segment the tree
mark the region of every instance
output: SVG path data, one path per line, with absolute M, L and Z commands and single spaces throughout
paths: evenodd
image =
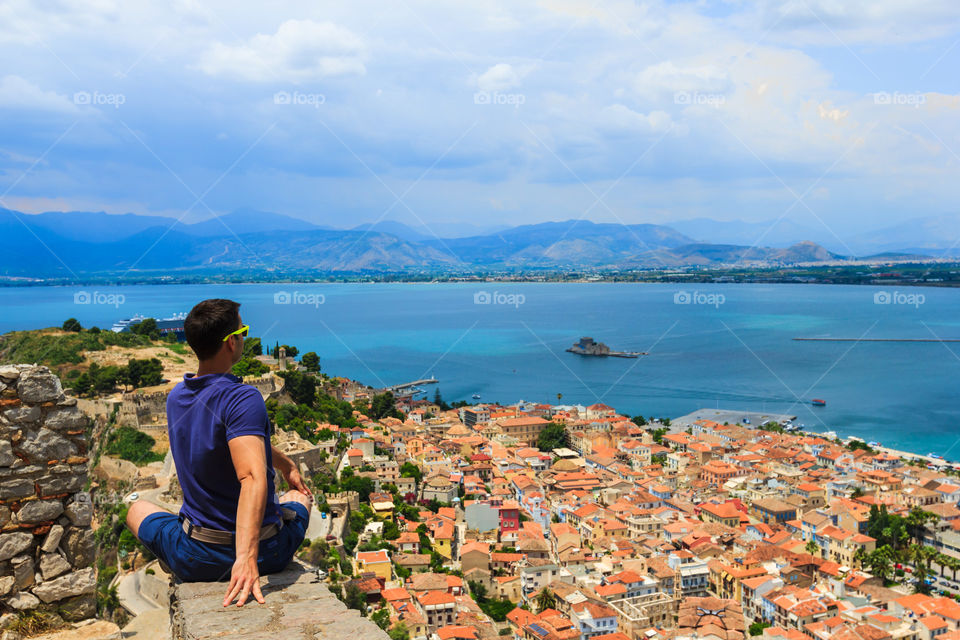
M 481 602 L 486 600 L 487 590 L 485 586 L 478 581 L 469 580 L 468 583 L 469 590 L 472 597 L 478 604 Z
M 344 491 L 356 491 L 359 495 L 360 502 L 365 502 L 369 499 L 369 495 L 374 491 L 374 483 L 372 478 L 351 475 L 345 479 L 341 478 L 341 486 Z
M 395 399 L 392 393 L 388 391 L 374 396 L 370 402 L 369 417 L 378 420 L 387 417 L 392 417 L 403 420 L 403 414 L 395 408 Z
M 647 424 L 647 420 L 641 415 L 636 415 L 631 418 L 631 421 L 638 426 L 644 426 Z
M 262 375 L 270 370 L 269 366 L 251 356 L 244 356 L 232 367 L 232 373 L 238 377 L 257 376 Z
M 850 499 L 857 499 L 864 496 L 864 490 L 860 487 L 855 487 L 852 491 L 850 495 Z
M 160 338 L 160 332 L 158 328 L 157 321 L 153 318 L 146 318 L 140 322 L 132 325 L 129 328 L 130 332 L 135 334 L 147 336 L 152 340 L 156 340 Z
M 412 462 L 406 461 L 400 468 L 400 473 L 401 477 L 410 477 L 415 478 L 416 482 L 419 484 L 422 478 L 422 472 L 419 467 L 419 466 Z
M 75 332 L 80 332 L 82 328 L 80 323 L 77 319 L 73 318 L 69 318 L 62 324 L 62 330 L 66 331 Z
M 314 352 L 311 351 L 304 354 L 301 358 L 301 364 L 305 367 L 307 371 L 314 373 L 319 373 L 321 369 L 319 356 Z
M 885 585 L 891 571 L 891 566 L 892 549 L 887 545 L 878 548 L 867 556 L 866 561 L 874 576 L 879 578 Z
M 148 434 L 132 427 L 123 426 L 115 429 L 111 434 L 107 442 L 106 451 L 107 455 L 116 456 L 140 465 L 162 460 L 164 456 L 151 450 L 156 441 Z
M 149 359 L 130 359 L 127 365 L 121 371 L 122 381 L 134 388 L 158 385 L 163 381 L 163 366 L 161 362 L 158 358 L 151 358 Z
M 563 425 L 552 422 L 549 422 L 540 433 L 537 443 L 538 448 L 542 451 L 551 451 L 557 448 L 569 447 L 570 443 L 569 433 Z
M 385 606 L 376 611 L 370 616 L 372 621 L 376 623 L 382 630 L 386 630 L 390 624 L 390 610 Z
M 389 629 L 388 634 L 391 640 L 409 640 L 410 637 L 408 629 L 403 621 L 399 621 Z
M 770 623 L 764 622 L 755 622 L 751 623 L 748 630 L 749 636 L 759 636 L 763 635 L 763 630 L 772 626 Z
M 819 553 L 819 545 L 815 541 L 811 539 L 806 543 L 805 548 L 806 552 L 811 555 L 817 556 Z
M 667 434 L 668 428 L 662 427 L 653 430 L 652 435 L 653 440 L 656 444 L 661 445 L 663 444 L 663 436 Z
M 548 609 L 555 609 L 557 605 L 556 596 L 546 588 L 543 588 L 536 597 L 536 601 L 538 612 L 544 611 Z
M 359 610 L 362 616 L 366 617 L 366 599 L 364 594 L 354 582 L 349 582 L 344 591 L 344 602 L 348 608 Z
M 933 513 L 922 510 L 919 506 L 914 506 L 906 517 L 905 526 L 911 538 L 915 540 L 917 544 L 921 544 L 926 525 L 938 521 L 939 517 Z
M 435 390 L 434 398 L 433 399 L 433 403 L 439 407 L 441 411 L 447 411 L 451 409 L 451 406 L 445 402 L 441 394 L 439 386 Z
M 313 406 L 317 396 L 317 379 L 312 375 L 307 375 L 301 372 L 292 370 L 282 371 L 277 374 L 285 380 L 285 389 L 288 394 L 295 403 Z
M 261 338 L 257 337 L 249 337 L 244 340 L 243 351 L 243 357 L 253 357 L 262 355 L 263 351 Z

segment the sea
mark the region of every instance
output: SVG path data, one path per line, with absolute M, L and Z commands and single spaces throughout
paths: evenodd
M 625 415 L 675 417 L 708 408 L 793 414 L 806 430 L 852 436 L 902 450 L 960 460 L 960 344 L 946 341 L 960 338 L 960 290 L 930 287 L 878 287 L 808 284 L 482 283 L 364 284 L 231 284 L 0 288 L 0 332 L 58 326 L 68 317 L 103 328 L 136 314 L 163 318 L 189 309 L 204 298 L 229 298 L 240 302 L 243 322 L 268 345 L 285 344 L 320 354 L 322 371 L 381 387 L 435 377 L 439 383 L 422 387 L 430 399 L 438 387 L 444 400 L 610 405 Z M 648 352 L 637 359 L 588 357 L 564 351 L 585 335 L 618 350 Z M 812 399 L 824 399 L 825 406 L 813 406 Z M 836 340 L 810 341 L 795 338 L 830 338 Z

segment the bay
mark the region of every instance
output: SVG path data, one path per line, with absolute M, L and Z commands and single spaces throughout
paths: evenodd
M 224 297 L 240 301 L 243 319 L 266 344 L 294 344 L 302 351 L 318 352 L 324 372 L 354 378 L 376 387 L 436 376 L 447 402 L 480 394 L 483 401 L 535 401 L 591 404 L 602 401 L 623 413 L 675 417 L 703 407 L 792 413 L 810 430 L 831 431 L 918 453 L 933 452 L 960 459 L 956 384 L 960 373 L 960 342 L 802 342 L 793 337 L 933 339 L 960 338 L 960 291 L 944 288 L 887 288 L 823 285 L 695 285 L 588 283 L 488 283 L 472 284 L 294 284 L 150 285 L 95 289 L 75 287 L 0 288 L 0 332 L 60 325 L 68 316 L 104 328 L 134 314 L 159 317 L 187 311 L 201 298 Z M 650 352 L 636 359 L 582 357 L 563 351 L 582 336 L 591 336 L 617 350 Z M 810 405 L 813 397 L 827 400 L 824 408 Z

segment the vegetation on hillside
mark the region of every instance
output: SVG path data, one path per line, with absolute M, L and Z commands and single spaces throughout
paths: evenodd
M 37 363 L 55 368 L 61 365 L 72 364 L 81 364 L 84 360 L 82 351 L 102 351 L 111 346 L 132 347 L 143 347 L 152 346 L 149 336 L 130 333 L 116 333 L 112 331 L 102 331 L 94 326 L 93 328 L 64 332 L 58 329 L 47 329 L 10 332 L 0 336 L 0 360 L 8 362 Z
M 141 465 L 156 461 L 163 460 L 164 455 L 151 451 L 155 443 L 155 439 L 146 433 L 134 428 L 125 426 L 114 429 L 108 438 L 105 453 L 110 456 L 114 456 Z

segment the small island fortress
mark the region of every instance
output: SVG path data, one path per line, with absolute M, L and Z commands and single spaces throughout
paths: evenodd
M 575 343 L 569 348 L 566 351 L 582 355 L 607 357 L 607 356 L 627 358 L 635 358 L 641 355 L 648 355 L 644 352 L 612 351 L 606 344 L 594 341 L 593 337 L 581 337 L 579 342 Z

